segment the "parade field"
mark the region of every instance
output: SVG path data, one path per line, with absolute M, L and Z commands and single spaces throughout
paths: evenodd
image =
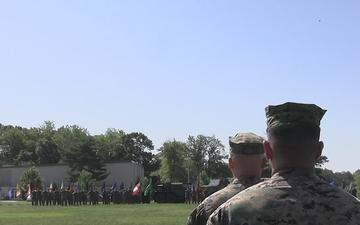
M 187 217 L 192 209 L 196 205 L 174 204 L 150 204 L 114 205 L 82 206 L 64 207 L 58 206 L 36 207 L 27 202 L 0 202 L 0 224 L 3 225 L 84 225 L 181 225 L 185 224 Z

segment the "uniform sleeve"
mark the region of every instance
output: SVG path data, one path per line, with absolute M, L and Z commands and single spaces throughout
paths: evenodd
M 217 210 L 212 213 L 207 221 L 206 225 L 228 225 L 229 223 L 228 215 L 227 210 L 227 208 L 222 205 Z
M 204 208 L 204 204 L 200 204 L 197 208 L 194 209 L 188 218 L 187 225 L 206 225 L 207 219 L 208 219 L 205 212 Z

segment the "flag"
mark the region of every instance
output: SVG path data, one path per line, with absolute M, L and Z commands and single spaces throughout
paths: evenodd
M 104 192 L 106 189 L 106 184 L 107 183 L 103 182 L 101 190 L 101 192 Z
M 132 195 L 135 196 L 137 196 L 141 194 L 141 186 L 140 182 L 138 182 L 133 189 Z
M 112 189 L 111 187 L 112 191 L 115 191 L 117 188 L 117 182 L 115 182 L 112 187 Z
M 61 184 L 60 190 L 63 190 L 64 189 L 64 185 L 63 180 Z
M 27 196 L 27 200 L 31 200 L 32 198 L 31 192 L 32 192 L 31 188 L 31 184 L 28 184 L 28 189 Z
M 152 194 L 153 190 L 152 182 L 152 178 L 150 178 L 149 183 L 145 189 L 144 194 L 144 196 L 147 196 Z
M 21 196 L 21 191 L 19 186 L 17 183 L 16 188 L 16 198 L 20 198 Z
M 8 192 L 8 197 L 10 201 L 13 197 L 13 190 L 9 185 Z

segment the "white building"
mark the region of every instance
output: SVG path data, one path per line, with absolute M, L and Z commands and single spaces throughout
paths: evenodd
M 105 181 L 107 187 L 112 186 L 116 182 L 118 186 L 122 183 L 124 184 L 125 188 L 135 184 L 136 181 L 144 177 L 144 171 L 143 166 L 136 163 L 130 162 L 116 162 L 112 163 L 106 163 L 105 166 L 106 169 L 109 174 Z M 49 184 L 54 182 L 60 185 L 63 180 L 65 184 L 65 179 L 68 175 L 68 171 L 70 170 L 69 166 L 65 164 L 54 164 L 52 165 L 35 166 L 38 170 L 42 179 L 44 185 L 48 186 Z M 0 167 L 0 187 L 2 187 L 2 195 L 7 191 L 8 187 L 16 187 L 20 180 L 20 178 L 24 171 L 30 168 L 31 166 L 15 166 L 13 167 Z M 102 183 L 103 181 L 99 182 Z

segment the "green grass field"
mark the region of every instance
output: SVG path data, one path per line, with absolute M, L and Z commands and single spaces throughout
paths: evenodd
M 3 225 L 182 225 L 186 223 L 187 216 L 195 205 L 175 204 L 144 204 L 122 205 L 111 205 L 105 206 L 101 205 L 95 206 L 63 207 L 56 206 L 40 207 L 33 207 L 29 202 L 18 202 L 14 203 L 6 202 L 0 202 L 0 224 Z

